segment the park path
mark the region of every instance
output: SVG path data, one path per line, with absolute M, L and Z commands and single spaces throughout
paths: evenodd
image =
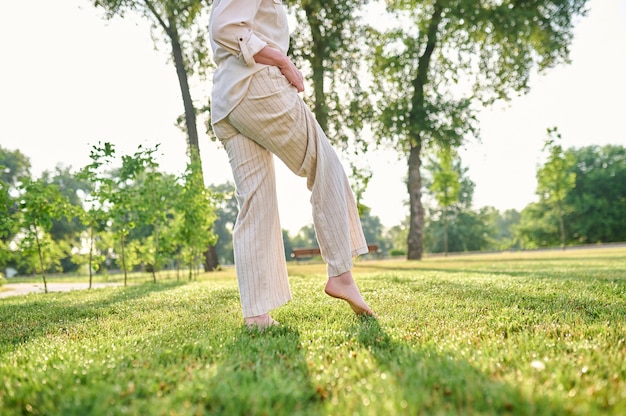
M 4 290 L 0 292 L 0 298 L 4 298 L 14 296 L 25 295 L 31 293 L 44 293 L 44 288 L 43 283 L 8 283 L 3 286 Z M 88 282 L 77 282 L 73 283 L 47 283 L 48 292 L 59 292 L 88 289 L 89 285 Z M 113 286 L 119 286 L 121 283 L 92 283 L 92 288 L 99 288 Z

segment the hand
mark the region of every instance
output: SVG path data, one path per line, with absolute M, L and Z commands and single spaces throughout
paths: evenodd
M 304 92 L 304 78 L 301 72 L 296 67 L 290 59 L 287 59 L 285 66 L 279 67 L 282 73 L 292 85 L 296 88 L 298 92 Z
M 277 66 L 289 82 L 300 92 L 304 91 L 304 79 L 302 74 L 292 62 L 289 57 L 276 49 L 266 46 L 254 56 L 255 61 L 262 64 Z

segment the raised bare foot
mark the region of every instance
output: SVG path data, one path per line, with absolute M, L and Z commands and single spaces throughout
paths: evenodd
M 248 329 L 251 330 L 255 329 L 262 330 L 266 329 L 273 326 L 277 326 L 280 324 L 275 320 L 268 314 L 262 314 L 262 315 L 251 317 L 245 318 L 245 323 Z
M 325 287 L 325 293 L 332 297 L 344 300 L 349 303 L 349 304 L 356 314 L 363 315 L 374 315 L 371 309 L 365 302 L 354 280 L 350 271 L 347 272 L 335 277 L 330 277 Z

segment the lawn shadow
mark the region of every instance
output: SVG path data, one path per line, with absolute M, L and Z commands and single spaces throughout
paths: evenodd
M 312 415 L 322 414 L 318 405 L 322 399 L 311 383 L 309 371 L 305 356 L 305 349 L 301 346 L 300 334 L 298 330 L 285 325 L 263 331 L 250 331 L 244 327 L 240 328 L 230 344 L 225 346 L 225 358 L 219 363 L 214 377 L 207 385 L 208 397 L 204 401 L 204 410 L 209 414 L 234 415 L 272 414 L 297 415 L 301 414 Z
M 364 318 L 351 329 L 355 338 L 366 348 L 376 361 L 377 365 L 395 391 L 396 396 L 394 413 L 412 415 L 447 414 L 488 414 L 492 415 L 513 414 L 517 415 L 562 414 L 563 410 L 557 403 L 553 403 L 543 397 L 527 398 L 519 388 L 502 381 L 495 380 L 469 363 L 437 350 L 436 346 L 424 344 L 413 345 L 395 340 L 384 331 L 376 318 Z
M 85 290 L 81 295 L 80 299 L 76 300 L 76 291 L 70 292 L 58 292 L 30 294 L 23 297 L 7 298 L 0 302 L 0 356 L 33 339 L 52 333 L 65 332 L 72 326 L 87 320 L 97 319 L 105 315 L 121 313 L 115 309 L 116 304 L 142 298 L 156 292 L 167 291 L 185 284 L 185 282 L 159 282 L 155 283 L 146 283 L 124 287 L 119 287 Z

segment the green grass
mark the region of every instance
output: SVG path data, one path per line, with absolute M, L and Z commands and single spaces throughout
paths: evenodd
M 363 293 L 379 317 L 365 320 L 354 316 L 346 304 L 323 295 L 324 266 L 318 264 L 290 265 L 293 300 L 273 314 L 284 325 L 261 334 L 243 329 L 234 270 L 202 275 L 197 283 L 170 279 L 121 287 L 62 293 L 37 294 L 0 299 L 0 415 L 183 415 L 206 414 L 241 415 L 393 415 L 470 414 L 561 415 L 626 414 L 626 248 L 601 249 L 428 258 L 422 261 L 358 261 L 354 271 Z

